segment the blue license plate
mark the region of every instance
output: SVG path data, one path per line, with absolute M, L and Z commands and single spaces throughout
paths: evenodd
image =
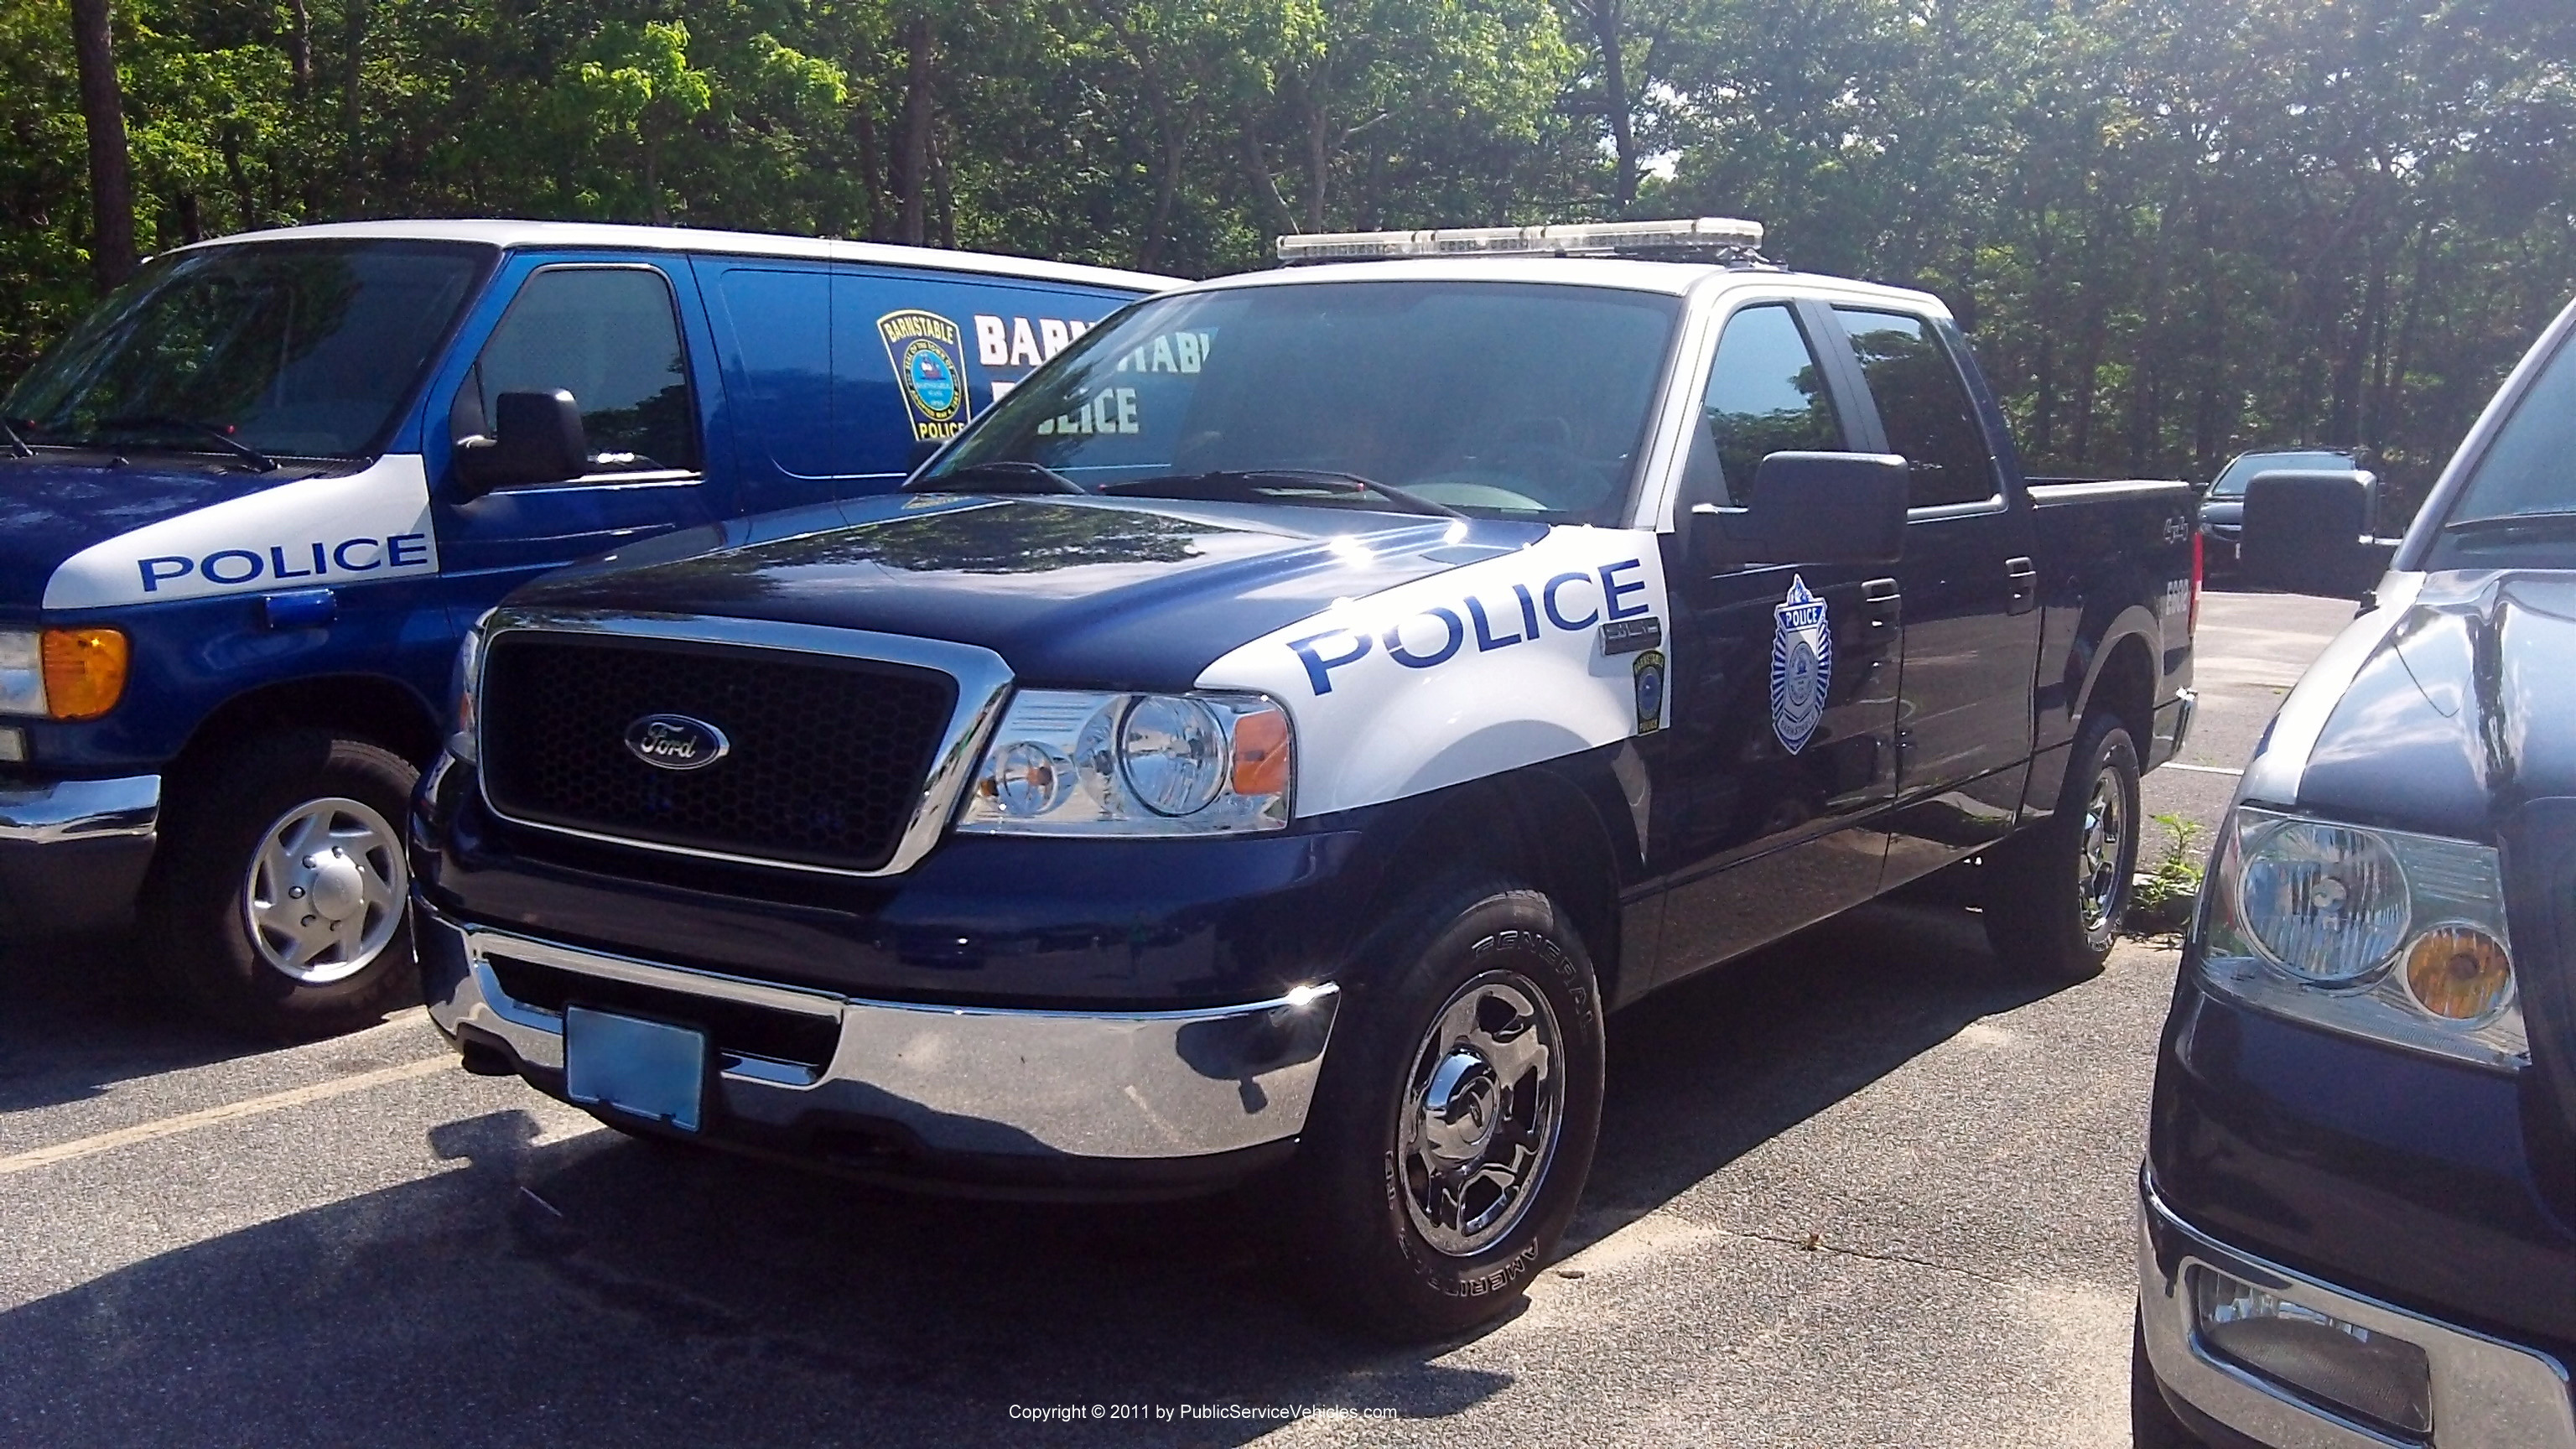
M 707 1061 L 707 1036 L 701 1031 L 574 1006 L 565 1012 L 566 1093 L 576 1103 L 611 1108 L 692 1132 L 700 1130 Z

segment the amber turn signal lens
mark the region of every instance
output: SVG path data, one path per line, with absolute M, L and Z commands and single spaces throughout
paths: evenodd
M 2452 1020 L 2473 1021 L 2491 1014 L 2504 1003 L 2512 985 L 2510 958 L 2504 946 L 2486 933 L 2468 927 L 2450 926 L 2430 930 L 2418 937 L 2407 952 L 2405 982 L 2416 1001 L 2432 1014 Z
M 1291 771 L 1290 730 L 1285 712 L 1274 706 L 1266 710 L 1241 716 L 1235 723 L 1232 788 L 1238 795 L 1263 796 L 1280 794 L 1288 788 Z
M 119 700 L 127 677 L 129 649 L 125 634 L 113 628 L 54 628 L 43 632 L 41 654 L 48 712 L 58 720 L 85 720 L 104 716 Z

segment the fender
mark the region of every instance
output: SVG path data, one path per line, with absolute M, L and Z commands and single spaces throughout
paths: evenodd
M 2080 684 L 2073 692 L 2075 721 L 2083 719 L 2105 662 L 2116 652 L 2116 646 L 2127 638 L 2136 637 L 2147 647 L 2154 676 L 2151 703 L 2161 702 L 2165 680 L 2161 626 L 2157 616 L 2143 605 L 2130 605 L 2115 616 L 2097 637 L 2090 631 L 2079 633 L 2067 662 L 2067 676 L 2072 682 L 2081 670 Z
M 1658 537 L 1647 530 L 1560 526 L 1530 545 L 1330 607 L 1228 652 L 1206 668 L 1197 687 L 1258 691 L 1286 705 L 1296 726 L 1296 813 L 1301 819 L 1400 799 L 1656 732 L 1667 723 L 1670 615 Z

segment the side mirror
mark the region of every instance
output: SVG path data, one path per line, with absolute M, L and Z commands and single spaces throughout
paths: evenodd
M 458 440 L 454 456 L 458 476 L 477 495 L 500 487 L 561 481 L 581 476 L 589 468 L 589 452 L 579 404 L 571 393 L 560 389 L 550 392 L 507 392 L 495 398 L 492 436 Z
M 1730 510 L 1703 503 L 1691 509 L 1691 551 L 1699 562 L 1712 566 L 1745 563 L 1808 565 L 1889 563 L 1901 557 L 1911 484 L 1908 462 L 1896 455 L 1782 451 L 1766 456 L 1758 466 L 1748 507 Z
M 2285 471 L 2259 473 L 2247 483 L 2239 545 L 2240 572 L 2247 582 L 2292 592 L 2355 599 L 2370 588 L 2384 561 L 2384 551 L 2368 536 L 2375 477 L 2362 471 Z

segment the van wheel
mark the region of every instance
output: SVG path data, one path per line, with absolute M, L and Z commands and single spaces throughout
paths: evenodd
M 373 744 L 302 729 L 253 741 L 216 758 L 174 791 L 145 906 L 152 963 L 173 993 L 228 1025 L 280 1040 L 311 1040 L 362 1028 L 419 997 L 407 912 L 408 879 L 401 828 L 417 773 L 404 759 Z
M 2089 719 L 2076 744 L 2056 811 L 2047 821 L 1989 854 L 1983 920 L 1991 948 L 2009 970 L 2040 979 L 2070 982 L 2088 979 L 2101 972 L 2131 899 L 2139 847 L 2140 802 L 2138 753 L 2125 726 L 2114 717 Z
M 1419 894 L 1393 915 L 1409 937 L 1382 938 L 1355 957 L 1393 972 L 1381 987 L 1349 982 L 1292 1175 L 1297 1196 L 1294 1229 L 1304 1243 L 1301 1282 L 1326 1312 L 1371 1332 L 1405 1340 L 1456 1333 L 1507 1312 L 1560 1238 L 1579 1201 L 1597 1141 L 1602 1093 L 1603 1032 L 1598 991 L 1586 951 L 1546 895 L 1481 881 Z

